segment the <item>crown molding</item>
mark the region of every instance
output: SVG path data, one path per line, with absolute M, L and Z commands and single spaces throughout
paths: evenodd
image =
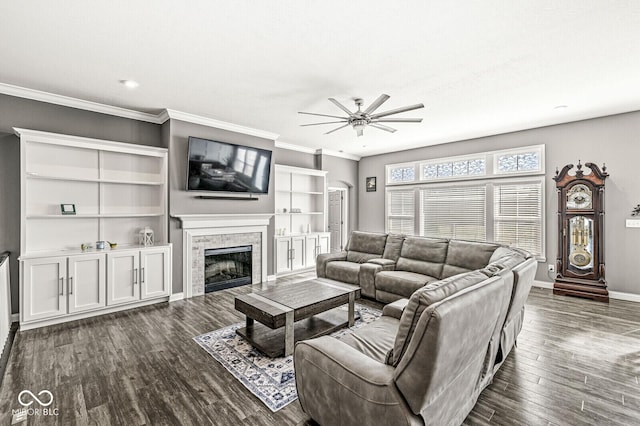
M 157 124 L 161 124 L 157 115 L 142 112 L 80 99 L 22 87 L 4 83 L 0 83 L 0 93 L 12 96 L 78 109 L 131 119 Z
M 353 154 L 352 154 L 340 152 L 324 149 L 318 149 L 315 153 L 317 154 L 338 157 L 356 161 L 358 161 L 363 157 Z
M 166 111 L 168 118 L 217 128 L 230 131 L 272 140 L 276 140 L 279 136 L 278 134 L 244 126 L 231 123 L 197 115 L 173 110 L 171 109 L 166 109 Z
M 299 152 L 307 153 L 312 154 L 316 154 L 317 150 L 313 148 L 306 147 L 294 144 L 284 142 L 280 141 L 276 141 L 275 143 L 275 147 L 278 148 L 296 151 Z

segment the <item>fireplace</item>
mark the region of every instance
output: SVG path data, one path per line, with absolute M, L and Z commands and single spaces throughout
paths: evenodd
M 243 246 L 205 249 L 204 281 L 205 285 L 204 292 L 207 293 L 224 289 L 250 284 L 252 283 L 252 245 L 246 245 Z

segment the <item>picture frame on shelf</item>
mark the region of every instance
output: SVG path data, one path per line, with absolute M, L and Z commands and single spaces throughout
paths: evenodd
M 366 192 L 376 192 L 377 188 L 377 178 L 375 177 L 367 177 L 365 187 L 366 185 Z
M 62 215 L 76 215 L 76 209 L 75 204 L 60 204 L 61 212 Z

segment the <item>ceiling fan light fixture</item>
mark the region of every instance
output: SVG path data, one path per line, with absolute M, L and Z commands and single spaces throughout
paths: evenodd
M 352 125 L 357 134 L 358 137 L 363 135 L 363 131 L 366 125 L 367 125 L 367 121 L 363 119 L 357 119 L 352 121 Z

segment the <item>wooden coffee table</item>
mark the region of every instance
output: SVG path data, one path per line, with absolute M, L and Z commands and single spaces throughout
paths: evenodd
M 354 300 L 360 297 L 360 287 L 322 278 L 302 282 L 278 285 L 265 290 L 256 291 L 235 297 L 235 309 L 246 315 L 246 327 L 240 328 L 236 332 L 269 357 L 275 357 L 292 354 L 295 342 L 327 334 L 342 327 L 353 325 L 356 318 L 354 314 Z M 348 304 L 348 309 L 340 307 Z

